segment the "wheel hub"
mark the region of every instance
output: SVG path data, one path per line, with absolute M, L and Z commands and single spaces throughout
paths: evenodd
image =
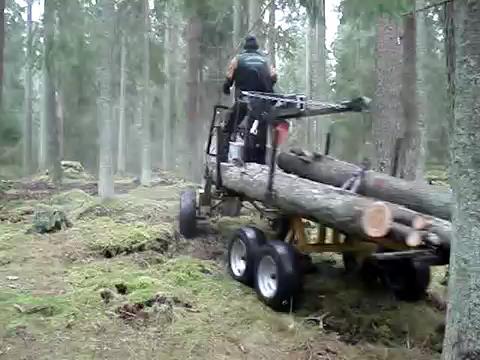
M 230 255 L 230 266 L 232 271 L 235 276 L 241 277 L 245 273 L 247 265 L 247 252 L 246 245 L 240 239 L 236 239 L 232 247 Z
M 273 298 L 277 291 L 278 287 L 278 283 L 277 266 L 274 260 L 271 256 L 264 256 L 260 261 L 258 266 L 257 273 L 258 287 L 260 291 L 265 298 Z

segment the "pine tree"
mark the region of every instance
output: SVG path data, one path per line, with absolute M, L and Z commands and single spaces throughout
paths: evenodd
M 449 299 L 443 356 L 443 360 L 470 359 L 478 359 L 480 355 L 479 339 L 480 335 L 480 256 L 480 226 L 477 213 L 480 206 L 480 190 L 478 177 L 480 152 L 480 123 L 478 117 L 480 110 L 480 66 L 480 1 L 458 0 L 453 4 L 454 10 L 456 64 L 455 69 L 455 95 L 452 144 L 450 156 L 451 166 L 450 182 L 453 190 L 455 207 L 453 219 L 453 230 L 454 238 L 450 260 Z
M 100 92 L 98 100 L 98 111 L 100 126 L 100 150 L 99 173 L 98 194 L 103 199 L 114 197 L 113 165 L 112 132 L 112 79 L 114 32 L 114 20 L 115 12 L 113 0 L 104 0 L 101 7 L 101 15 L 99 21 L 98 37 L 99 35 L 101 56 L 99 65 L 97 71 L 100 88 Z

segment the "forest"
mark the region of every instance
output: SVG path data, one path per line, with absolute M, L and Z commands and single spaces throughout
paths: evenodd
M 480 191 L 478 186 L 480 127 L 480 1 L 471 0 L 0 0 L 0 310 L 0 359 L 480 359 Z M 271 96 L 287 96 L 291 103 L 325 109 L 320 112 L 288 118 L 288 139 L 270 155 L 271 164 L 214 164 L 206 148 L 212 133 L 212 116 L 223 123 L 227 113 L 214 110 L 216 104 L 230 108 L 238 98 L 224 91 L 228 66 L 246 49 L 245 38 L 253 35 L 278 78 Z M 260 270 L 270 242 L 239 257 L 243 265 L 254 250 L 253 291 L 233 267 L 236 236 L 251 244 L 251 236 L 277 240 L 280 234 L 295 255 L 308 257 L 312 271 L 302 270 L 298 308 L 280 312 L 262 294 Z M 412 301 L 399 297 L 392 277 L 375 273 L 365 265 L 397 256 L 400 260 L 389 265 L 389 273 L 411 282 L 403 287 L 422 295 Z M 431 259 L 424 271 L 405 274 L 411 269 L 402 265 L 416 255 Z M 303 234 L 322 239 L 325 251 L 296 237 L 299 225 Z M 269 279 L 280 289 L 281 267 Z M 286 219 L 287 230 L 278 232 L 278 221 Z M 187 200 L 193 203 L 192 214 L 183 212 Z M 362 102 L 361 111 L 349 109 L 359 98 Z M 197 223 L 184 225 L 186 215 Z M 285 216 L 271 220 L 271 212 Z

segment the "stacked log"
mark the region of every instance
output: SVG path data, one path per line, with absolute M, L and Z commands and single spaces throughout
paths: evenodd
M 320 183 L 330 185 L 341 188 L 356 178 L 358 182 L 358 186 L 355 190 L 357 194 L 384 201 L 388 206 L 393 216 L 393 224 L 387 237 L 390 241 L 407 244 L 410 248 L 425 245 L 440 248 L 446 256 L 448 256 L 452 239 L 451 223 L 450 222 L 452 201 L 450 192 L 443 188 L 426 184 L 404 180 L 373 171 L 363 169 L 353 164 L 337 160 L 331 157 L 317 154 L 308 154 L 301 150 L 293 150 L 292 152 L 279 154 L 277 161 L 279 168 L 288 173 Z
M 374 199 L 350 192 L 337 187 L 314 181 L 278 170 L 275 174 L 273 189 L 274 196 L 269 196 L 267 190 L 269 167 L 262 165 L 249 163 L 244 166 L 236 166 L 232 164 L 222 163 L 220 167 L 223 186 L 231 191 L 251 200 L 259 201 L 280 209 L 287 214 L 297 215 L 308 218 L 328 227 L 338 230 L 344 234 L 381 244 L 385 242 L 395 243 L 404 247 L 415 248 L 426 245 L 444 249 L 448 252 L 451 241 L 451 227 L 448 221 L 432 217 L 427 217 L 423 214 L 394 203 Z M 213 162 L 209 168 L 216 179 L 215 166 Z M 415 222 L 418 226 L 423 220 L 423 226 L 416 229 L 411 225 Z
M 408 181 L 370 170 L 365 170 L 358 189 L 358 194 L 401 205 L 424 214 L 450 221 L 451 216 L 452 200 L 451 192 L 442 187 L 416 182 Z M 294 153 L 280 153 L 277 162 L 279 167 L 284 171 L 318 182 L 338 187 L 342 186 L 357 173 L 362 172 L 361 168 L 353 164 L 337 160 L 329 156 L 317 155 L 310 155 L 297 149 Z

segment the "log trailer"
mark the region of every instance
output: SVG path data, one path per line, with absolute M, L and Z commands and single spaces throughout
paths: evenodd
M 417 301 L 424 295 L 430 281 L 430 266 L 448 265 L 451 239 L 451 226 L 450 221 L 436 217 L 437 213 L 446 214 L 449 210 L 432 207 L 439 211 L 424 212 L 428 208 L 428 199 L 438 198 L 432 189 L 427 200 L 423 192 L 417 200 L 413 183 L 370 171 L 366 166 L 361 167 L 342 162 L 340 167 L 334 165 L 336 160 L 328 156 L 330 139 L 328 134 L 324 154 L 313 154 L 297 149 L 277 155 L 283 123 L 288 120 L 346 112 L 360 112 L 368 110 L 369 99 L 359 98 L 340 103 L 328 104 L 307 100 L 302 96 L 244 92 L 242 101 L 247 103 L 249 111 L 247 117 L 253 113 L 251 103 L 261 101 L 267 105 L 260 119 L 252 119 L 248 124 L 264 120 L 268 125 L 267 158 L 266 165 L 242 162 L 238 157 L 222 163 L 218 153 L 223 143 L 223 124 L 220 116 L 228 107 L 220 105 L 214 107 L 206 148 L 204 182 L 200 191 L 188 190 L 180 195 L 179 231 L 185 238 L 193 238 L 197 233 L 197 223 L 217 213 L 226 216 L 237 216 L 242 205 L 250 204 L 267 219 L 275 236 L 268 240 L 265 233 L 253 226 L 242 227 L 235 231 L 229 242 L 227 261 L 229 273 L 233 279 L 254 288 L 260 300 L 276 311 L 289 311 L 298 305 L 304 274 L 309 270 L 310 253 L 342 253 L 345 271 L 361 274 L 365 280 L 380 282 L 390 289 L 399 300 Z M 397 196 L 396 202 L 389 202 L 381 187 L 386 181 L 390 186 L 388 190 L 395 193 L 414 188 L 409 194 L 414 197 Z M 237 142 L 231 142 L 231 152 L 239 151 Z M 243 134 L 244 139 L 251 135 L 248 129 Z M 377 177 L 384 182 L 374 181 Z

